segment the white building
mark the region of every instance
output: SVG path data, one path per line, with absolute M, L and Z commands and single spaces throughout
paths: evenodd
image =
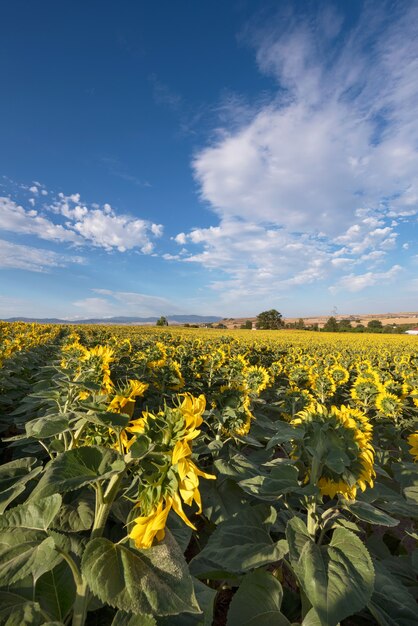
M 418 335 L 418 327 L 405 331 L 405 334 L 412 335 Z

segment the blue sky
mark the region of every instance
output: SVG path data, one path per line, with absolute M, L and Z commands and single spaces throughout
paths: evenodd
M 75 319 L 89 316 L 197 314 L 228 316 L 252 315 L 274 307 L 287 316 L 339 313 L 418 311 L 418 6 L 416 2 L 291 0 L 276 2 L 250 0 L 151 2 L 16 0 L 2 3 L 0 18 L 0 146 L 0 316 L 56 316 Z

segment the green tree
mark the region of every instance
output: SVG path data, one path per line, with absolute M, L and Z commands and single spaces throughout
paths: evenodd
M 379 320 L 370 320 L 367 325 L 367 329 L 370 331 L 375 332 L 379 332 L 382 330 L 383 326 L 381 321 Z
M 252 322 L 250 320 L 246 320 L 246 322 L 239 327 L 242 329 L 252 329 Z
M 322 329 L 326 332 L 338 332 L 339 328 L 338 323 L 335 317 L 331 316 L 327 321 Z
M 272 310 L 261 312 L 257 317 L 256 325 L 257 329 L 281 329 L 284 325 L 284 321 L 281 314 L 277 310 L 273 309 Z
M 168 321 L 166 317 L 162 316 L 157 320 L 156 325 L 159 326 L 168 326 Z
M 348 319 L 342 319 L 338 324 L 338 330 L 340 331 L 344 331 L 344 332 L 352 330 L 352 328 L 351 321 Z

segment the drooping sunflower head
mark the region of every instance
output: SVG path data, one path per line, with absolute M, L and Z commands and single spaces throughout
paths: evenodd
M 136 398 L 143 396 L 149 385 L 140 381 L 132 379 L 129 379 L 127 383 L 123 388 L 119 389 L 118 393 L 113 397 L 108 407 L 109 412 L 124 413 L 132 417 L 134 411 Z
M 374 451 L 371 442 L 371 427 L 366 428 L 367 418 L 347 407 L 338 408 L 333 405 L 329 410 L 324 406 L 317 404 L 313 410 L 301 411 L 291 423 L 303 432 L 303 437 L 295 440 L 291 457 L 302 463 L 305 468 L 307 477 L 319 488 L 322 494 L 331 497 L 340 494 L 349 499 L 355 499 L 358 487 L 363 491 L 368 485 L 372 487 L 375 474 L 373 467 L 374 457 Z
M 250 408 L 251 400 L 248 394 L 240 390 L 227 387 L 223 387 L 214 400 L 216 409 L 221 423 L 223 432 L 229 436 L 242 436 L 248 434 L 251 425 L 251 421 L 254 417 L 251 412 Z

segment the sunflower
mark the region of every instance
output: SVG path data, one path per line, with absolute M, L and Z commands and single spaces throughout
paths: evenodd
M 375 404 L 376 408 L 382 416 L 392 418 L 397 418 L 402 412 L 402 401 L 395 395 L 384 390 L 375 398 Z
M 286 390 L 280 400 L 280 406 L 283 412 L 283 416 L 286 420 L 290 420 L 294 418 L 296 414 L 303 410 L 309 410 L 315 406 L 315 401 L 313 396 L 308 391 L 304 389 L 291 388 Z
M 355 402 L 357 404 L 365 408 L 373 404 L 377 395 L 383 391 L 383 387 L 381 383 L 362 375 L 356 378 L 352 386 L 350 393 L 351 397 Z
M 326 372 L 330 378 L 334 381 L 336 385 L 341 385 L 345 383 L 349 380 L 349 373 L 347 369 L 339 364 L 336 364 L 326 369 Z
M 253 394 L 258 395 L 266 388 L 270 381 L 270 377 L 267 370 L 263 367 L 254 365 L 246 368 L 245 373 L 245 384 L 247 388 L 248 392 Z
M 415 462 L 418 462 L 418 431 L 416 431 L 416 432 L 410 435 L 409 436 L 407 440 L 409 445 L 410 447 L 411 445 L 410 453 L 413 457 Z
M 118 394 L 114 396 L 108 407 L 107 411 L 118 413 L 124 413 L 132 417 L 133 415 L 135 404 L 135 399 L 144 395 L 149 386 L 147 383 L 143 383 L 137 380 L 130 379 L 125 387 L 120 390 Z
M 153 369 L 157 369 L 161 367 L 166 364 L 167 358 L 167 349 L 165 345 L 161 342 L 158 341 L 149 348 L 147 356 L 147 364 L 149 368 Z
M 375 475 L 373 467 L 374 459 L 374 451 L 371 441 L 372 429 L 366 417 L 354 409 L 343 406 L 339 408 L 333 406 L 329 409 L 321 405 L 317 404 L 314 409 L 307 411 L 301 411 L 291 423 L 296 427 L 304 430 L 303 438 L 295 442 L 292 452 L 292 458 L 303 463 L 306 468 L 306 476 L 318 486 L 322 495 L 331 497 L 340 494 L 349 499 L 355 499 L 358 488 L 364 491 L 368 485 L 372 488 Z M 314 456 L 316 460 L 315 464 L 318 468 L 316 477 L 312 475 Z

